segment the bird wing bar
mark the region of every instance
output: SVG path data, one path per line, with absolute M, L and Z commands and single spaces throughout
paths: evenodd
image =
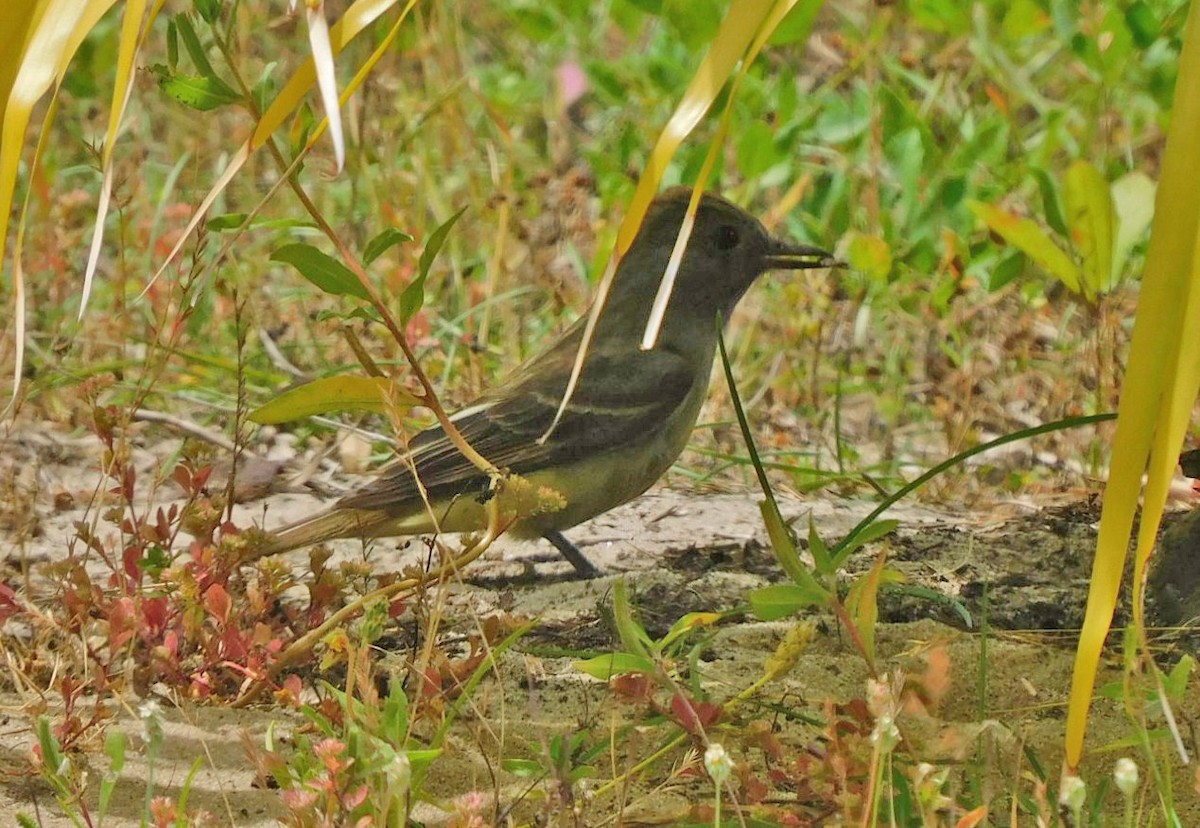
M 465 410 L 465 416 L 455 417 L 455 424 L 468 443 L 497 467 L 524 475 L 647 439 L 661 429 L 699 381 L 704 381 L 681 355 L 662 349 L 606 355 L 600 352 L 589 357 L 579 385 L 555 431 L 543 445 L 537 442 L 550 426 L 561 401 L 562 387 L 553 386 L 553 393 L 536 387 L 544 384 L 535 374 Z M 337 502 L 343 508 L 399 510 L 420 496 L 409 465 L 411 460 L 430 498 L 483 489 L 489 481 L 448 439 L 439 425 L 419 433 L 410 441 L 410 457 L 393 463 L 373 481 Z

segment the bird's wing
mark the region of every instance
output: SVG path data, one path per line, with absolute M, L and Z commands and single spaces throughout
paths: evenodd
M 548 384 L 536 370 L 518 378 L 516 384 L 484 398 L 453 416 L 453 421 L 469 444 L 498 468 L 526 474 L 646 440 L 663 428 L 697 383 L 707 381 L 692 364 L 678 354 L 663 349 L 643 350 L 624 348 L 619 352 L 590 354 L 578 386 L 551 438 L 541 445 L 538 441 L 551 425 L 565 390 L 566 369 L 558 382 Z M 420 496 L 409 463 L 413 463 L 430 498 L 483 489 L 489 481 L 449 440 L 439 425 L 417 434 L 409 443 L 409 456 L 390 465 L 373 481 L 337 502 L 341 508 L 395 510 L 409 505 Z M 589 377 L 603 377 L 601 381 L 589 381 Z

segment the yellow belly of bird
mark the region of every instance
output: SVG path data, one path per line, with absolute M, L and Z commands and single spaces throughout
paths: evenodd
M 550 531 L 567 529 L 631 500 L 644 492 L 660 478 L 686 446 L 704 396 L 702 388 L 685 402 L 657 436 L 579 461 L 574 464 L 536 472 L 502 486 L 495 506 L 507 523 L 516 518 L 507 531 L 520 539 L 539 537 Z M 486 528 L 490 498 L 461 496 L 431 502 L 429 510 L 423 507 L 397 517 L 382 530 L 371 533 L 378 536 L 473 532 Z M 646 442 L 658 444 L 647 451 Z

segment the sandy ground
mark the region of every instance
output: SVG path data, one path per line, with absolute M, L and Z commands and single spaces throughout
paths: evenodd
M 750 495 L 695 495 L 660 489 L 568 533 L 606 576 L 592 581 L 577 581 L 548 544 L 500 541 L 451 588 L 446 631 L 465 628 L 494 611 L 538 619 L 538 628 L 502 657 L 499 673 L 479 691 L 472 714 L 452 738 L 453 749 L 435 765 L 425 787 L 442 805 L 471 790 L 516 807 L 515 816 L 530 819 L 549 805 L 545 789 L 528 794 L 528 782 L 498 771 L 501 758 L 543 756 L 550 737 L 626 721 L 630 713 L 603 684 L 574 669 L 575 654 L 609 650 L 617 644 L 606 618 L 615 579 L 626 578 L 643 624 L 657 637 L 686 612 L 727 610 L 742 604 L 748 591 L 783 579 L 768 547 L 756 500 Z M 878 650 L 881 669 L 924 672 L 932 652 L 944 653 L 950 666 L 950 690 L 922 727 L 978 733 L 986 721 L 1000 766 L 1019 770 L 1022 745 L 1034 749 L 1050 775 L 1056 776 L 1073 645 L 1069 631 L 1081 621 L 1097 515 L 1093 503 L 1038 512 L 1014 503 L 997 503 L 989 514 L 953 514 L 906 506 L 890 512 L 902 525 L 886 543 L 890 563 L 907 577 L 907 587 L 888 590 L 881 598 Z M 180 796 L 194 761 L 200 767 L 190 787 L 188 807 L 209 810 L 221 825 L 273 824 L 284 812 L 277 792 L 257 787 L 242 739 L 260 742 L 271 724 L 282 740 L 303 723 L 290 711 L 270 706 L 241 710 L 176 700 L 165 706 L 166 749 L 153 768 L 147 767 L 133 697 L 115 725 L 129 732 L 131 749 L 106 825 L 138 824 L 151 771 L 155 795 Z M 7 575 L 61 557 L 95 482 L 96 443 L 87 437 L 69 439 L 40 433 L 9 441 L 3 481 L 14 507 L 2 516 L 8 541 L 0 549 Z M 824 618 L 813 643 L 790 672 L 770 688 L 755 715 L 785 703 L 798 712 L 794 718 L 775 715 L 780 740 L 795 747 L 813 743 L 820 731 L 806 720 L 821 716 L 823 703 L 863 697 L 867 670 L 837 625 Z M 70 825 L 45 782 L 30 772 L 31 725 L 40 709 L 54 711 L 52 697 L 6 680 L 0 705 L 0 814 L 26 812 L 44 826 Z M 792 622 L 764 622 L 745 616 L 720 626 L 702 655 L 705 690 L 724 699 L 755 680 Z M 696 791 L 676 781 L 664 787 L 635 786 L 620 795 L 579 801 L 581 824 L 598 824 L 621 810 L 627 820 L 663 824 L 683 819 Z M 804 528 L 810 516 L 826 539 L 840 538 L 873 504 L 782 497 L 783 515 Z M 335 544 L 336 556 L 365 559 L 379 571 L 422 562 L 426 547 L 415 541 L 379 541 L 366 550 L 356 541 Z M 309 494 L 276 494 L 240 508 L 239 522 L 265 521 L 269 527 L 310 512 L 322 502 Z M 1099 747 L 1127 734 L 1120 706 L 1102 699 L 1097 705 L 1088 745 Z M 1177 791 L 1184 814 L 1200 820 L 1189 771 L 1180 771 Z M 631 734 L 627 755 L 648 755 L 657 736 Z M 165 445 L 146 442 L 138 462 L 155 470 Z M 851 573 L 868 569 L 881 547 L 876 544 L 851 560 Z M 447 812 L 427 802 L 418 813 L 427 824 L 443 821 Z M 95 750 L 71 757 L 102 773 L 104 757 Z M 1097 755 L 1087 769 L 1106 777 L 1114 754 Z M 1108 660 L 1102 681 L 1119 677 L 1119 659 Z M 620 772 L 623 757 L 606 758 L 602 773 Z M 915 585 L 946 597 L 938 599 L 913 591 Z M 289 560 L 303 567 L 306 553 L 293 553 Z M 990 633 L 977 634 L 986 616 Z M 399 656 L 406 639 L 394 636 Z

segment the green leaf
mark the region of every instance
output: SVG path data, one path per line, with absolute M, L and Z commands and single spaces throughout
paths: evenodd
M 1141 240 L 1153 219 L 1157 186 L 1153 180 L 1139 170 L 1125 174 L 1114 181 L 1110 189 L 1116 217 L 1116 238 L 1114 243 L 1112 264 L 1114 280 L 1121 278 L 1129 254 L 1135 245 Z
M 1144 0 L 1136 0 L 1125 10 L 1125 21 L 1136 45 L 1140 48 L 1147 48 L 1159 37 L 1161 30 L 1161 23 L 1156 14 Z
M 1056 181 L 1046 169 L 1040 167 L 1032 169 L 1033 174 L 1038 185 L 1043 204 L 1043 210 L 1046 223 L 1056 232 L 1064 236 L 1069 233 L 1058 186 Z
M 645 658 L 648 662 L 655 644 L 633 615 L 632 607 L 628 597 L 628 589 L 624 578 L 619 578 L 613 586 L 613 603 L 614 621 L 623 646 L 627 652 Z
M 760 509 L 772 548 L 781 567 L 797 586 L 809 592 L 821 595 L 823 601 L 829 596 L 804 564 L 778 509 L 777 503 L 772 496 L 759 502 Z
M 165 66 L 157 65 L 151 67 L 151 72 L 157 77 L 160 88 L 169 96 L 180 103 L 199 111 L 209 111 L 227 105 L 241 101 L 241 96 L 226 83 L 215 77 L 189 76 L 174 74 Z
M 888 583 L 903 579 L 902 574 L 894 570 L 885 569 L 886 555 L 881 552 L 877 557 L 871 569 L 862 575 L 852 584 L 847 597 L 846 608 L 854 623 L 868 657 L 873 659 L 875 652 L 875 635 L 878 618 L 878 588 L 883 583 Z
M 364 264 L 368 265 L 393 246 L 403 242 L 413 241 L 413 236 L 393 228 L 387 228 L 369 241 L 363 253 Z
M 207 78 L 217 79 L 216 73 L 210 62 L 192 23 L 190 16 L 186 14 L 178 14 L 173 17 L 177 24 L 180 37 L 189 56 L 198 72 L 203 76 Z
M 1040 33 L 1051 25 L 1051 19 L 1034 0 L 1014 0 L 1008 7 L 1002 23 L 1002 30 L 1007 38 L 1016 40 Z
M 214 23 L 219 19 L 221 8 L 221 0 L 194 0 L 194 6 L 200 17 L 210 24 Z
M 64 761 L 64 757 L 60 749 L 59 743 L 53 734 L 49 718 L 42 714 L 37 721 L 37 736 L 41 753 L 43 772 L 53 780 L 58 778 Z
M 886 282 L 892 267 L 893 260 L 891 248 L 883 238 L 862 234 L 855 234 L 849 244 L 847 250 L 848 263 L 851 269 L 862 272 L 878 282 Z
M 272 253 L 271 260 L 292 265 L 307 279 L 323 291 L 332 295 L 347 295 L 365 300 L 369 299 L 368 292 L 355 274 L 339 262 L 311 245 L 304 243 L 292 243 L 279 248 Z
M 795 584 L 779 584 L 752 591 L 748 597 L 751 608 L 755 615 L 765 621 L 777 620 L 793 614 L 802 608 L 824 605 L 827 600 L 827 593 L 819 587 L 815 590 Z
M 833 561 L 834 567 L 839 569 L 854 551 L 868 544 L 893 532 L 899 526 L 899 521 L 894 519 L 884 519 L 875 521 L 857 532 L 850 541 L 840 548 Z
M 1109 292 L 1113 285 L 1113 261 L 1115 218 L 1111 193 L 1107 182 L 1096 166 L 1085 160 L 1077 160 L 1068 167 L 1064 183 L 1064 197 L 1072 242 L 1082 259 L 1082 285 L 1084 298 L 1093 302 L 1098 295 Z
M 991 230 L 1011 245 L 1024 253 L 1042 268 L 1060 280 L 1067 288 L 1076 293 L 1081 290 L 1078 270 L 1068 254 L 1058 247 L 1033 220 L 1013 214 L 996 206 L 970 200 L 967 207 Z
M 770 127 L 761 120 L 756 120 L 747 125 L 739 134 L 736 145 L 736 155 L 738 167 L 746 179 L 758 178 L 781 159 L 781 154 L 776 150 L 775 138 Z
M 290 218 L 274 218 L 259 216 L 250 221 L 249 228 L 268 228 L 273 229 L 302 227 L 307 228 L 317 227 L 314 221 Z M 241 228 L 247 219 L 248 213 L 227 213 L 211 217 L 206 223 L 207 229 L 212 232 L 219 232 Z
M 419 771 L 426 768 L 444 752 L 440 747 L 436 749 L 430 749 L 408 750 L 405 753 L 411 765 L 414 772 Z
M 815 567 L 818 573 L 828 576 L 836 573 L 834 565 L 827 546 L 817 531 L 814 521 L 810 511 L 809 522 L 809 551 L 813 558 Z
M 167 53 L 169 70 L 173 73 L 177 70 L 179 41 L 177 24 L 174 17 L 168 18 L 167 33 Z
M 388 378 L 343 375 L 319 379 L 284 392 L 250 413 L 249 420 L 259 424 L 276 424 L 314 415 L 346 410 L 363 410 L 385 414 L 389 409 L 389 400 L 394 400 L 397 405 L 414 406 L 422 404 L 419 399 Z
M 423 306 L 425 285 L 431 265 L 440 251 L 450 230 L 467 208 L 465 206 L 432 232 L 419 259 L 417 278 L 407 286 L 400 298 L 400 324 L 407 324 Z
M 606 681 L 617 675 L 630 673 L 651 674 L 655 671 L 655 664 L 651 659 L 625 652 L 619 652 L 599 656 L 589 659 L 575 662 L 574 666 L 580 671 L 599 679 Z
M 798 3 L 789 11 L 769 38 L 768 43 L 777 46 L 804 42 L 808 39 L 819 11 L 823 4 L 815 2 Z M 788 84 L 794 87 L 796 84 Z
M 1195 661 L 1193 657 L 1185 654 L 1164 678 L 1163 683 L 1165 692 L 1169 698 L 1176 700 L 1182 699 L 1187 688 L 1188 682 L 1195 667 Z
M 510 758 L 501 760 L 501 767 L 504 771 L 513 775 L 519 778 L 530 778 L 537 777 L 546 773 L 541 764 L 533 760 Z
M 659 646 L 664 649 L 694 629 L 715 625 L 724 617 L 724 613 L 712 612 L 690 612 L 681 617 L 670 629 L 662 639 Z
M 393 682 L 383 708 L 382 730 L 384 738 L 392 745 L 398 748 L 403 746 L 408 730 L 408 702 L 403 686 L 401 682 Z

